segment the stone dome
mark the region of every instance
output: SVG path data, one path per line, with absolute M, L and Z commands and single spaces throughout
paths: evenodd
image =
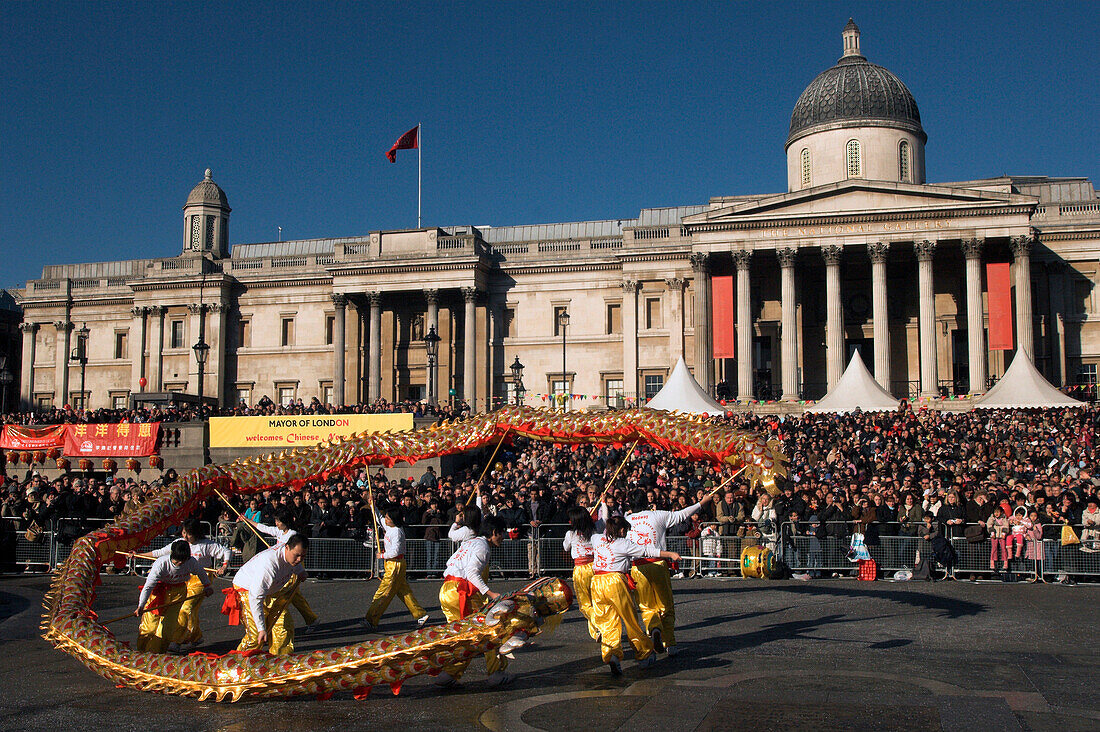
M 859 29 L 850 18 L 844 30 L 844 54 L 835 65 L 819 74 L 801 94 L 792 113 L 787 145 L 808 133 L 811 129 L 826 125 L 838 127 L 885 126 L 909 130 L 926 142 L 927 136 L 922 129 L 918 107 L 912 94 L 901 80 L 887 69 L 869 62 L 859 51 Z
M 212 179 L 212 171 L 206 168 L 204 179 L 193 188 L 188 197 L 185 205 L 202 204 L 212 204 L 224 207 L 228 207 L 227 198 L 224 192 Z

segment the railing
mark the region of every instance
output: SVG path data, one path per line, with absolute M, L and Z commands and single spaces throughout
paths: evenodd
M 688 575 L 740 576 L 740 557 L 746 547 L 766 545 L 795 572 L 818 577 L 855 575 L 857 564 L 848 558 L 852 523 L 831 522 L 821 537 L 788 524 L 761 533 L 752 521 L 731 529 L 730 525 L 702 524 L 696 534 L 667 536 L 667 548 L 686 557 L 677 570 Z M 108 524 L 108 519 L 58 519 L 47 526 L 36 541 L 27 540 L 25 520 L 0 518 L 0 571 L 47 572 L 64 562 L 78 536 Z M 1073 528 L 1081 543 L 1061 545 L 1062 525 L 1045 525 L 1042 540 L 1025 540 L 1021 557 L 1010 561 L 1009 571 L 1019 575 L 1100 577 L 1100 530 Z M 517 535 L 491 551 L 490 570 L 494 576 L 526 577 L 545 574 L 570 575 L 575 564 L 561 543 L 569 526 L 558 524 L 519 527 Z M 326 577 L 365 577 L 381 570 L 370 530 L 364 539 L 312 537 L 304 565 L 309 572 Z M 441 578 L 447 560 L 458 546 L 445 537 L 447 526 L 430 527 L 444 532 L 442 540 L 421 539 L 425 526 L 409 526 L 406 546 L 407 571 L 412 578 Z M 871 535 L 867 550 L 885 576 L 914 567 L 916 554 L 932 557 L 932 543 L 918 536 Z M 990 569 L 992 539 L 972 541 L 962 537 L 950 537 L 958 559 L 952 570 L 963 577 L 974 575 L 984 578 L 1003 569 L 1001 559 Z M 243 525 L 229 523 L 207 528 L 212 539 L 229 547 L 234 531 L 247 542 L 254 535 Z M 166 534 L 152 540 L 138 551 L 143 554 L 161 548 L 180 537 Z M 131 558 L 128 569 L 136 573 L 148 572 L 150 560 Z M 236 570 L 251 556 L 235 551 L 229 567 Z M 740 533 L 712 534 L 710 528 Z M 265 548 L 257 542 L 251 547 L 259 551 Z

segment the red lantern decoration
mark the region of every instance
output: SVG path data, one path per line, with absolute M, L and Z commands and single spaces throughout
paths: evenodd
M 13 465 L 18 464 L 19 458 L 19 453 L 15 451 L 9 451 L 6 456 L 8 463 Z
M 32 452 L 20 452 L 20 458 L 23 463 L 29 465 L 31 464 L 33 457 Z
M 152 455 L 149 459 L 149 464 L 152 468 L 156 469 L 160 469 L 163 465 L 163 458 L 159 455 Z
M 112 458 L 105 458 L 102 462 L 102 466 L 105 471 L 110 473 L 114 473 L 117 469 L 117 461 Z
M 127 469 L 135 473 L 140 471 L 141 464 L 139 460 L 132 457 L 127 459 L 125 464 Z
M 53 447 L 48 450 L 47 454 L 48 458 L 52 460 L 57 460 L 61 455 L 61 449 L 57 447 Z
M 68 471 L 71 464 L 67 458 L 61 457 L 56 459 L 56 465 L 58 469 L 64 471 Z
M 38 464 L 44 464 L 47 456 L 45 451 L 36 451 L 33 456 L 33 461 Z
M 84 472 L 88 472 L 92 469 L 93 465 L 92 459 L 85 458 L 81 458 L 78 462 L 78 466 L 80 470 Z

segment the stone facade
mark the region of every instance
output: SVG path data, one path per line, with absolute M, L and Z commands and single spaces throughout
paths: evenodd
M 527 404 L 548 404 L 543 395 L 565 388 L 575 409 L 632 403 L 656 392 L 680 355 L 707 390 L 727 398 L 796 400 L 819 397 L 838 379 L 854 348 L 881 383 L 899 396 L 979 392 L 1004 371 L 1012 352 L 988 350 L 985 263 L 1012 263 L 1015 341 L 1055 385 L 1094 380 L 1100 351 L 1096 285 L 1100 252 L 1100 202 L 1091 182 L 1082 178 L 1006 177 L 954 183 L 925 183 L 924 136 L 911 95 L 874 68 L 873 78 L 887 79 L 885 96 L 852 99 L 844 89 L 807 89 L 834 107 L 799 108 L 786 149 L 789 184 L 787 193 L 715 198 L 704 204 L 641 211 L 635 219 L 508 227 L 457 226 L 374 232 L 366 236 L 229 246 L 229 201 L 208 170 L 184 206 L 184 248 L 179 257 L 50 266 L 16 295 L 23 312 L 20 393 L 24 406 L 83 402 L 92 407 L 117 406 L 137 391 L 197 391 L 199 371 L 192 346 L 200 339 L 211 346 L 204 370 L 204 393 L 225 403 L 317 397 L 332 403 L 430 398 L 425 335 L 433 326 L 440 338 L 435 396 L 463 398 L 482 411 L 514 397 L 510 364 L 522 360 Z M 843 80 L 863 67 L 857 27 L 845 28 L 844 69 L 831 75 Z M 732 312 L 713 313 L 712 278 L 726 276 L 736 282 Z M 712 359 L 713 327 L 735 327 L 737 359 Z M 87 363 L 70 358 L 87 327 Z M 556 319 L 563 310 L 571 316 L 564 333 L 564 340 Z M 803 149 L 809 151 L 808 185 L 803 176 Z

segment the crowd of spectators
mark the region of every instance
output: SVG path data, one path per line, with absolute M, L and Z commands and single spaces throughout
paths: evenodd
M 788 476 L 778 481 L 780 494 L 773 497 L 737 478 L 718 494 L 718 499 L 669 533 L 691 536 L 754 536 L 780 550 L 799 535 L 816 537 L 827 551 L 844 552 L 849 536 L 858 531 L 872 547 L 883 536 L 927 536 L 929 529 L 948 538 L 963 538 L 967 526 L 989 523 L 997 506 L 1008 516 L 1030 515 L 1048 538 L 1059 538 L 1062 525 L 1071 525 L 1089 551 L 1100 537 L 1095 451 L 1100 412 L 1096 406 L 1065 410 L 979 410 L 964 412 L 913 410 L 905 405 L 896 412 L 785 416 L 741 414 L 715 418 L 780 441 L 789 461 Z M 375 496 L 379 510 L 399 505 L 411 538 L 439 541 L 478 483 L 482 465 L 475 463 L 442 476 L 429 467 L 417 478 L 396 479 L 380 467 L 307 485 L 301 490 L 263 491 L 238 508 L 270 525 L 278 511 L 289 511 L 294 528 L 316 537 L 370 540 L 373 522 L 368 497 Z M 623 448 L 584 445 L 572 450 L 518 438 L 501 449 L 481 487 L 484 510 L 503 519 L 513 538 L 563 533 L 569 507 L 593 507 L 626 454 Z M 143 482 L 67 476 L 51 482 L 32 475 L 25 479 L 8 478 L 1 515 L 39 523 L 68 515 L 81 520 L 113 517 L 127 501 L 155 488 Z M 729 469 L 673 457 L 649 446 L 637 446 L 605 499 L 604 515 L 624 512 L 630 492 L 643 489 L 652 508 L 675 510 L 692 505 L 729 475 Z M 216 499 L 200 509 L 201 518 L 214 524 L 237 519 Z
M 101 408 L 93 410 L 74 409 L 68 405 L 35 411 L 17 412 L 0 415 L 0 422 L 7 424 L 29 425 L 130 422 L 134 423 L 157 422 L 174 423 L 199 421 L 214 417 L 343 414 L 410 413 L 416 418 L 431 418 L 437 420 L 466 418 L 471 413 L 468 404 L 460 399 L 450 403 L 441 402 L 433 405 L 425 401 L 406 401 L 392 402 L 382 399 L 369 404 L 357 404 L 338 407 L 323 403 L 315 397 L 308 404 L 299 398 L 286 404 L 278 404 L 265 394 L 254 407 L 241 403 L 235 406 L 217 407 L 208 404 L 161 406 L 133 409 L 115 409 Z

